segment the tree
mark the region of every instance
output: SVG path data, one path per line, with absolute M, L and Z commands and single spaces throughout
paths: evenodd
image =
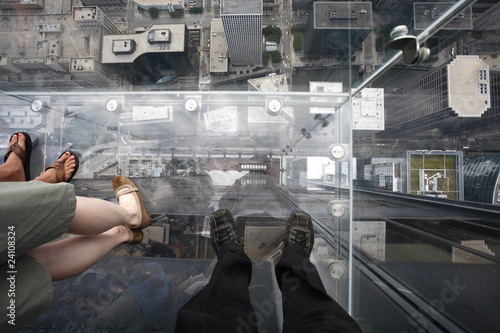
M 280 63 L 282 60 L 282 56 L 280 52 L 278 51 L 264 51 L 263 54 L 263 64 L 266 65 L 268 64 L 269 60 L 270 58 L 272 62 L 273 63 Z
M 270 56 L 271 56 L 269 51 L 264 51 L 262 55 L 262 60 L 263 64 L 267 66 L 268 62 L 269 62 Z
M 300 24 L 293 25 L 291 29 L 291 32 L 292 34 L 297 33 L 303 33 L 305 30 L 306 24 L 304 23 L 298 23 Z
M 303 50 L 303 34 L 301 33 L 296 33 L 292 36 L 294 36 L 293 45 L 294 51 L 299 52 Z
M 279 44 L 281 40 L 282 32 L 280 28 L 278 27 L 268 26 L 262 29 L 263 36 L 264 35 L 265 36 L 267 41 L 270 41 L 275 42 L 278 44 Z
M 189 9 L 189 13 L 192 14 L 201 14 L 203 11 L 203 7 L 192 7 Z
M 184 11 L 182 10 L 175 10 L 174 12 L 170 12 L 169 10 L 169 15 L 173 18 L 177 18 L 185 16 L 184 15 Z
M 153 18 L 157 18 L 159 15 L 159 11 L 157 7 L 150 7 L 148 11 L 152 19 Z
M 280 52 L 278 51 L 272 51 L 271 54 L 271 61 L 274 63 L 280 63 L 282 60 L 282 56 Z

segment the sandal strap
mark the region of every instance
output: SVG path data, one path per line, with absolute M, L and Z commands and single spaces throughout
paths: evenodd
M 136 187 L 134 187 L 129 184 L 125 184 L 120 186 L 115 189 L 115 195 L 118 201 L 120 197 L 126 194 L 133 193 L 140 193 L 139 189 Z M 134 196 L 137 207 L 137 211 L 139 224 L 134 228 L 141 228 L 141 227 L 143 216 L 141 204 L 138 195 Z
M 7 158 L 9 157 L 10 153 L 14 152 L 20 159 L 24 165 L 26 162 L 27 155 L 25 151 L 15 142 L 8 148 L 7 153 L 6 153 L 4 158 L 4 162 L 6 162 Z
M 142 241 L 143 237 L 143 233 L 141 230 L 135 229 L 131 229 L 130 227 L 126 226 L 126 228 L 129 233 L 129 240 L 125 243 L 132 244 L 138 244 Z
M 66 181 L 65 176 L 64 166 L 64 162 L 57 160 L 53 162 L 44 170 L 46 171 L 50 169 L 55 169 L 56 173 L 56 181 L 59 182 L 64 182 Z
M 139 192 L 139 190 L 138 188 L 134 188 L 127 184 L 123 185 L 122 185 L 115 189 L 115 196 L 118 198 L 123 195 L 135 192 Z

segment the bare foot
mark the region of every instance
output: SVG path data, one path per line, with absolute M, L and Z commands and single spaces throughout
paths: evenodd
M 13 152 L 11 152 L 6 161 L 0 169 L 0 181 L 26 181 L 23 163 L 17 154 Z M 18 145 L 24 150 L 26 150 L 26 139 L 22 133 L 17 133 L 17 135 L 13 135 L 9 143 L 9 147 L 17 142 Z
M 57 160 L 63 162 L 64 174 L 64 180 L 69 179 L 69 178 L 75 169 L 76 166 L 75 157 L 68 152 L 66 152 Z M 57 183 L 56 168 L 50 168 L 42 173 L 40 176 L 34 179 L 38 181 L 43 181 L 49 183 Z

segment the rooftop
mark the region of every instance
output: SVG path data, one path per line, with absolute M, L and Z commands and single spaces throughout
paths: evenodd
M 152 6 L 163 6 L 171 4 L 172 5 L 178 4 L 182 4 L 183 2 L 183 0 L 134 0 L 134 2 L 138 5 L 143 7 Z
M 130 63 L 143 54 L 148 53 L 161 53 L 184 52 L 186 43 L 187 33 L 186 24 L 165 24 L 163 25 L 154 25 L 144 32 L 139 34 L 121 35 L 109 35 L 103 36 L 102 59 L 102 64 L 121 63 Z M 122 40 L 135 41 L 135 50 L 130 53 L 113 53 L 113 47 L 117 40 L 124 41 Z M 170 40 L 169 42 L 165 40 L 151 42 L 147 40 L 151 33 L 155 36 L 162 36 L 161 31 L 166 31 L 170 30 Z
M 416 2 L 413 4 L 414 8 L 414 25 L 416 30 L 424 30 L 434 22 L 439 17 L 445 12 L 451 8 L 455 3 L 451 2 L 442 2 L 438 3 L 434 2 Z M 441 29 L 445 30 L 469 30 L 473 28 L 473 17 L 472 8 L 470 7 L 466 10 L 465 10 L 449 23 Z
M 215 73 L 224 73 L 228 71 L 228 47 L 221 19 L 219 18 L 213 18 L 211 21 L 211 29 L 210 57 L 210 72 Z
M 255 87 L 255 89 L 259 91 L 270 92 L 288 92 L 287 76 L 283 74 L 280 75 L 272 75 L 264 77 L 252 79 L 249 79 L 248 82 L 251 86 Z
M 98 7 L 75 7 L 73 13 L 73 20 L 78 21 L 95 20 L 98 9 Z
M 262 7 L 263 3 L 262 0 L 248 0 L 243 2 L 238 0 L 222 0 L 221 5 L 221 14 L 228 14 L 226 15 L 233 14 L 237 15 L 248 14 L 262 14 Z
M 98 31 L 95 29 L 82 29 L 72 20 L 72 10 L 67 6 L 66 2 L 60 3 L 57 1 L 46 1 L 46 5 L 51 7 L 52 15 L 47 15 L 43 12 L 32 12 L 31 15 L 8 15 L 3 17 L 2 22 L 2 28 L 0 31 L 0 54 L 12 57 L 12 61 L 15 65 L 18 62 L 28 62 L 43 58 L 49 55 L 53 55 L 54 45 L 61 52 L 57 55 L 63 58 L 67 58 L 75 56 L 97 56 L 100 51 L 100 43 L 98 43 Z
M 371 2 L 314 2 L 314 25 L 315 29 L 372 29 L 372 9 Z
M 448 95 L 450 107 L 455 111 L 459 117 L 480 117 L 490 106 L 491 101 L 489 83 L 489 66 L 482 61 L 478 56 L 470 56 L 460 55 L 448 65 L 448 85 L 449 83 Z

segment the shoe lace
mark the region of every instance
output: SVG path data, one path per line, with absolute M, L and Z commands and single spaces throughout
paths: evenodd
M 232 231 L 232 227 L 228 225 L 219 228 L 215 231 L 217 238 L 217 243 L 221 244 L 225 244 L 232 241 L 235 241 L 234 233 Z
M 305 247 L 307 246 L 308 234 L 306 231 L 300 230 L 293 230 L 292 233 L 293 237 L 291 237 L 290 241 L 291 245 L 299 245 Z

